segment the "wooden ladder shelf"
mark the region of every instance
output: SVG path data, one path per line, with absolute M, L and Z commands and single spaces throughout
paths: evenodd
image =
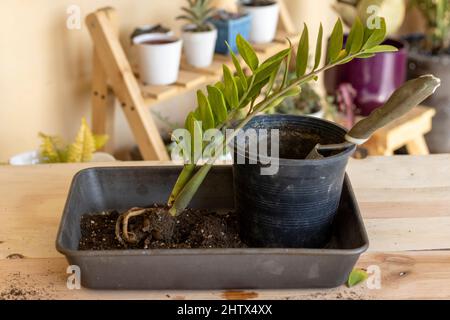
M 88 15 L 85 20 L 94 44 L 93 63 L 92 102 L 92 126 L 94 134 L 107 134 L 111 137 L 106 151 L 112 151 L 114 111 L 114 99 L 111 99 L 113 93 L 120 103 L 137 143 L 144 160 L 169 160 L 169 156 L 156 125 L 148 109 L 153 105 L 185 93 L 199 86 L 215 82 L 221 79 L 222 65 L 226 64 L 231 70 L 235 70 L 230 56 L 216 54 L 212 65 L 206 68 L 195 68 L 187 64 L 182 57 L 181 68 L 177 82 L 172 85 L 162 86 L 145 86 L 139 82 L 119 40 L 118 27 L 119 27 L 117 11 L 110 7 L 100 9 Z M 280 28 L 273 43 L 262 45 L 254 45 L 261 61 L 288 46 L 287 37 L 295 46 L 299 41 L 299 35 L 295 34 L 295 29 L 283 0 L 279 0 L 280 8 Z

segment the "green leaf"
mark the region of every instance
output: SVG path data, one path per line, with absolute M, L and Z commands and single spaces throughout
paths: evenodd
M 234 78 L 236 85 L 238 89 L 238 93 L 239 101 L 244 94 L 245 93 L 243 85 L 241 81 L 241 78 L 237 76 L 234 76 Z
M 343 28 L 342 23 L 340 19 L 338 19 L 335 25 L 329 40 L 328 55 L 329 62 L 335 62 L 338 58 L 343 46 Z
M 270 79 L 270 77 L 267 77 L 267 78 L 260 82 L 253 85 L 248 94 L 247 99 L 246 101 L 250 101 L 254 98 L 258 97 L 260 94 L 263 88 L 269 83 Z
M 209 129 L 211 129 L 215 127 L 214 117 L 208 100 L 204 93 L 200 90 L 197 91 L 198 108 L 200 116 L 200 120 L 202 121 L 203 130 L 205 131 Z
M 227 118 L 227 110 L 226 103 L 224 97 L 222 93 L 218 88 L 211 86 L 207 86 L 208 96 L 208 97 L 215 120 L 216 127 L 219 124 L 223 123 Z
M 39 132 L 39 136 L 42 141 L 40 148 L 40 155 L 45 163 L 57 163 L 64 162 L 61 156 L 61 153 L 63 149 L 63 145 L 62 140 L 58 137 L 54 136 L 50 136 Z
M 372 54 L 386 52 L 397 52 L 398 50 L 399 49 L 394 46 L 388 45 L 379 45 L 369 49 L 367 49 L 363 52 Z
M 304 24 L 304 28 L 302 34 L 299 44 L 297 53 L 297 57 L 296 70 L 297 77 L 299 77 L 303 76 L 306 72 L 307 67 L 308 63 L 309 53 L 309 37 L 308 28 L 306 24 Z
M 339 65 L 345 64 L 353 60 L 355 58 L 353 57 L 349 57 L 345 58 L 339 62 Z
M 248 87 L 247 78 L 245 75 L 241 66 L 238 59 L 233 51 L 227 42 L 226 43 L 227 47 L 228 46 L 230 54 L 232 58 L 233 63 L 235 67 L 237 75 L 238 75 L 241 80 L 242 85 L 245 90 L 247 90 Z
M 233 76 L 229 68 L 225 65 L 223 65 L 224 84 L 224 88 L 225 98 L 228 103 L 232 109 L 233 109 L 237 108 L 239 104 L 238 89 L 237 85 Z
M 286 92 L 283 96 L 285 98 L 291 97 L 295 97 L 299 95 L 300 95 L 301 91 L 301 87 L 297 86 L 298 87 L 295 87 Z
M 368 276 L 367 272 L 361 269 L 352 269 L 354 270 L 350 273 L 347 284 L 349 288 L 358 285 L 358 284 L 367 280 Z
M 242 57 L 251 70 L 254 71 L 258 68 L 259 62 L 258 58 L 254 50 L 250 44 L 239 34 L 238 35 L 236 41 L 238 49 L 239 52 Z
M 361 48 L 363 44 L 364 32 L 364 27 L 359 18 L 357 17 L 352 27 L 348 37 L 347 40 L 346 46 L 346 50 L 349 55 L 353 54 L 359 51 Z
M 364 44 L 362 48 L 362 50 L 369 49 L 374 47 L 380 44 L 384 41 L 386 34 L 386 23 L 384 18 L 380 18 L 380 28 L 371 30 L 367 28 L 365 30 L 365 37 L 367 37 L 367 39 Z
M 357 56 L 355 57 L 359 59 L 364 59 L 373 57 L 377 54 L 371 53 L 369 54 L 363 53 L 361 54 L 360 54 Z
M 67 162 L 89 162 L 92 158 L 95 151 L 95 142 L 94 137 L 85 119 L 83 117 L 82 123 L 77 135 L 76 139 L 68 148 L 67 158 Z
M 104 147 L 108 141 L 109 139 L 108 135 L 94 135 L 94 139 L 95 145 L 96 150 L 98 150 Z
M 274 72 L 279 69 L 280 66 L 283 60 L 284 59 L 288 56 L 291 51 L 290 47 L 276 54 L 265 61 L 258 68 L 255 72 L 255 77 L 254 84 L 256 84 L 268 78 L 270 78 L 273 73 Z
M 314 68 L 312 69 L 316 70 L 319 67 L 321 59 L 322 53 L 323 34 L 323 27 L 321 22 L 317 39 L 315 57 L 315 61 Z

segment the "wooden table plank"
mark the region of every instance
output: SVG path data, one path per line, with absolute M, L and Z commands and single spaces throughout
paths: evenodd
M 381 289 L 369 289 L 366 283 L 353 288 L 342 287 L 333 289 L 317 290 L 271 290 L 234 292 L 214 291 L 105 291 L 83 289 L 79 290 L 68 290 L 66 284 L 68 274 L 66 274 L 67 264 L 64 258 L 36 259 L 0 260 L 0 273 L 3 279 L 0 283 L 0 299 L 145 299 L 220 299 L 237 297 L 242 298 L 271 299 L 416 299 L 450 299 L 450 252 L 411 252 L 407 253 L 375 253 L 365 254 L 358 263 L 359 267 L 364 268 L 375 265 L 379 267 L 381 274 Z M 19 291 L 17 295 L 10 294 Z

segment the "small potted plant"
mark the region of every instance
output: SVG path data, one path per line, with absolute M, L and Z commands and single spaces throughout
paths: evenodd
M 272 42 L 275 36 L 279 18 L 279 5 L 274 0 L 242 0 L 240 3 L 240 11 L 249 14 L 252 18 L 250 35 L 249 39 L 252 43 L 261 44 Z
M 426 32 L 423 34 L 416 34 L 405 37 L 410 44 L 411 49 L 409 53 L 409 77 L 412 78 L 422 74 L 426 74 L 432 72 L 443 79 L 443 83 L 444 87 L 424 103 L 436 109 L 436 115 L 433 119 L 433 126 L 432 130 L 426 137 L 428 147 L 432 153 L 450 153 L 450 3 L 446 0 L 415 0 L 411 2 L 420 12 L 424 18 L 426 23 Z
M 285 114 L 298 115 L 311 116 L 319 118 L 324 118 L 326 106 L 324 106 L 325 102 L 310 83 L 307 83 L 301 86 L 301 93 L 299 96 L 286 98 L 280 105 L 271 109 L 267 110 L 266 114 Z M 291 80 L 295 79 L 295 73 L 290 73 L 288 78 Z
M 237 35 L 241 35 L 244 39 L 248 39 L 250 32 L 251 24 L 251 18 L 248 14 L 236 13 L 229 11 L 219 10 L 211 17 L 210 22 L 216 27 L 218 31 L 218 38 L 216 44 L 215 52 L 221 54 L 229 54 L 231 48 L 232 51 L 236 53 L 237 49 L 236 39 Z
M 193 66 L 200 68 L 209 66 L 212 63 L 217 39 L 217 30 L 214 25 L 209 22 L 209 19 L 212 15 L 214 11 L 210 6 L 210 0 L 188 0 L 189 7 L 183 7 L 184 14 L 176 18 L 180 20 L 186 20 L 189 24 L 183 27 L 183 32 L 182 36 L 185 54 L 188 63 Z
M 181 58 L 182 44 L 182 40 L 168 33 L 149 32 L 151 33 L 144 33 L 136 36 L 132 39 L 133 45 L 136 50 L 138 69 L 141 81 L 146 85 L 167 85 L 177 82 Z
M 138 36 L 145 34 L 161 34 L 171 36 L 174 34 L 172 30 L 171 29 L 160 24 L 155 24 L 157 25 L 145 25 L 135 28 L 130 37 L 131 41 L 131 43 L 133 43 L 133 39 Z
M 12 165 L 26 165 L 52 163 L 65 163 L 88 162 L 104 162 L 115 161 L 114 157 L 107 153 L 103 152 L 96 152 L 106 144 L 108 140 L 108 136 L 104 135 L 93 135 L 85 119 L 83 118 L 79 131 L 74 142 L 66 145 L 60 137 L 48 135 L 43 133 L 39 133 L 39 137 L 42 142 L 39 150 L 26 152 L 13 157 L 8 161 Z
M 349 27 L 357 20 L 371 28 L 377 28 L 381 23 L 385 24 L 388 36 L 384 43 L 396 47 L 398 51 L 381 53 L 367 59 L 356 59 L 347 64 L 338 67 L 325 73 L 325 83 L 328 94 L 333 95 L 340 85 L 348 82 L 356 91 L 355 103 L 361 115 L 367 116 L 376 108 L 384 104 L 394 90 L 401 86 L 406 81 L 408 44 L 391 36 L 401 26 L 405 16 L 405 7 L 404 0 L 358 0 L 350 1 L 338 0 L 334 8 Z M 376 6 L 378 11 L 370 11 Z

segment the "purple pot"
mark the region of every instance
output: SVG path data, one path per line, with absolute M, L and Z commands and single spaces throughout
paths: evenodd
M 363 116 L 367 116 L 375 109 L 385 103 L 392 93 L 405 82 L 408 56 L 408 45 L 404 42 L 391 39 L 387 39 L 383 44 L 394 45 L 400 50 L 394 53 L 381 53 L 371 58 L 365 59 L 355 59 L 348 63 L 328 70 L 325 74 L 325 86 L 328 94 L 333 95 L 341 83 L 350 83 L 357 92 L 355 103 Z

